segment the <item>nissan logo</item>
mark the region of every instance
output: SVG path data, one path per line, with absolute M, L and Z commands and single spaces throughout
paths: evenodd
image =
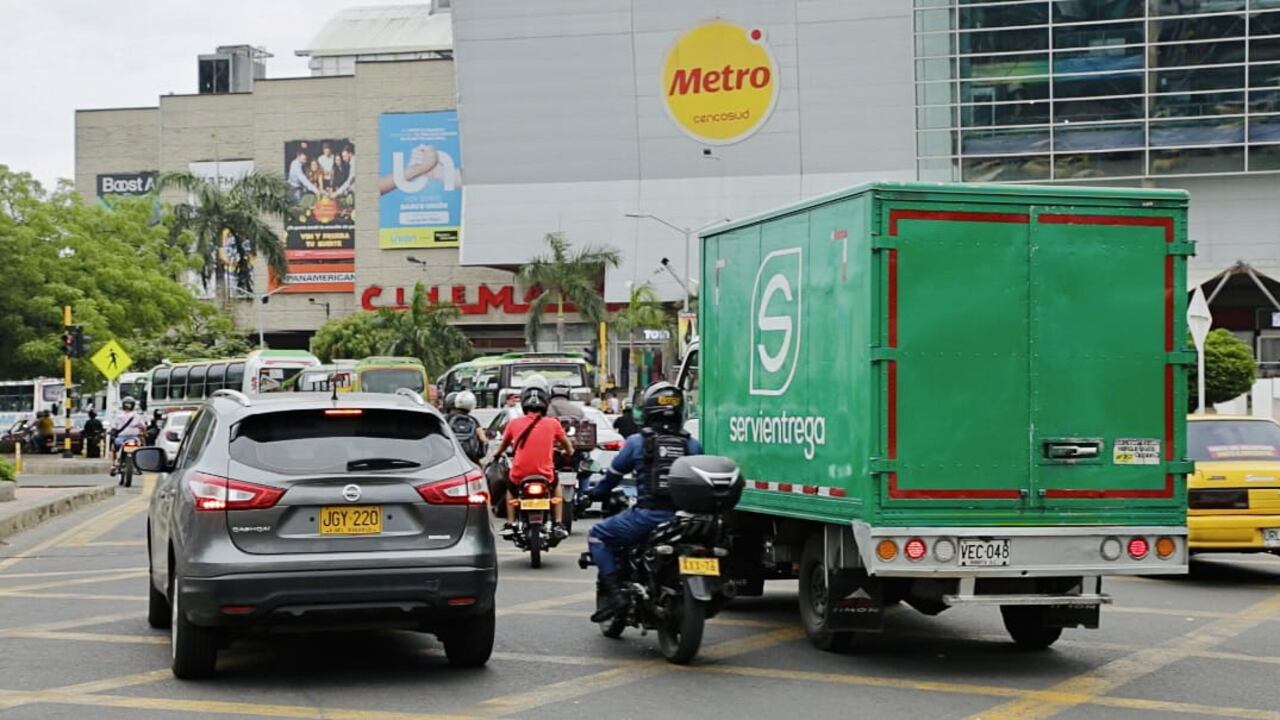
M 342 495 L 348 502 L 356 502 L 361 498 L 362 492 L 360 486 L 353 484 L 347 484 L 342 490 Z

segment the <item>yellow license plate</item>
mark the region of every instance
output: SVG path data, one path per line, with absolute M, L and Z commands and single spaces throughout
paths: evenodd
M 366 506 L 326 506 L 321 508 L 318 520 L 319 533 L 323 535 L 379 535 L 383 529 L 383 514 L 380 506 Z
M 545 499 L 522 499 L 520 505 L 521 509 L 528 510 L 549 510 L 551 506 L 551 500 L 543 498 Z
M 720 576 L 719 558 L 705 558 L 679 557 L 679 569 L 680 573 L 685 575 Z

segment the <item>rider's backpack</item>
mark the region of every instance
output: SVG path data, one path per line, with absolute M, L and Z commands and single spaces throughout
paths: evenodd
M 474 418 L 467 414 L 455 413 L 449 416 L 448 420 L 450 427 L 462 448 L 470 459 L 477 462 L 485 456 L 485 449 L 479 439 L 477 432 L 479 424 Z

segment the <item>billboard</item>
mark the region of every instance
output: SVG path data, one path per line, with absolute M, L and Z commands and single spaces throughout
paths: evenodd
M 353 292 L 355 277 L 355 145 L 349 137 L 324 139 L 287 141 L 284 146 L 284 167 L 289 190 L 289 210 L 285 220 L 287 272 L 285 279 L 272 277 L 272 286 L 288 285 L 284 292 L 312 293 L 317 292 Z
M 462 180 L 457 111 L 382 114 L 379 127 L 379 185 L 380 247 L 384 249 L 407 248 L 458 247 L 462 205 Z
M 188 163 L 188 170 L 192 175 L 207 181 L 213 181 L 224 191 L 229 190 L 237 181 L 253 172 L 255 168 L 254 160 L 227 160 L 225 161 L 202 161 Z M 236 285 L 240 257 L 237 244 L 234 237 L 224 231 L 218 258 L 224 269 L 226 287 L 232 287 Z M 207 287 L 197 271 L 188 274 L 187 283 L 199 299 L 212 299 L 215 294 L 215 283 L 210 283 Z M 253 248 L 246 245 L 248 256 L 248 263 L 252 263 L 254 257 Z M 188 203 L 195 203 L 195 197 L 188 197 Z
M 123 173 L 105 173 L 96 175 L 96 195 L 100 200 L 106 202 L 109 197 L 139 197 L 144 196 L 152 192 L 155 186 L 157 171 L 142 171 Z

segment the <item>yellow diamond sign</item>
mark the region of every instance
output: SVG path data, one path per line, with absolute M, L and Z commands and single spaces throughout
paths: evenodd
M 91 356 L 90 361 L 109 381 L 114 380 L 132 364 L 132 360 L 121 346 L 115 340 L 109 340 L 95 353 Z

